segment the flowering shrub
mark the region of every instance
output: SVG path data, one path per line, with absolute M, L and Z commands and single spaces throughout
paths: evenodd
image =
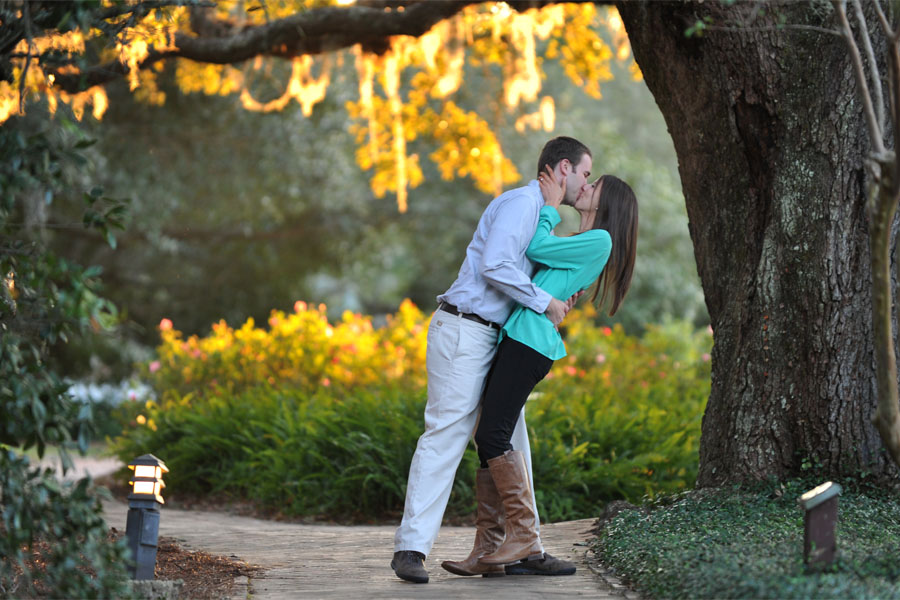
M 287 514 L 368 519 L 401 513 L 407 472 L 423 422 L 425 398 L 425 343 L 428 317 L 406 300 L 383 328 L 374 328 L 370 318 L 346 312 L 338 323 L 328 324 L 323 308 L 297 303 L 293 314 L 273 312 L 266 331 L 249 321 L 236 331 L 219 322 L 208 337 L 183 339 L 170 323 L 162 321 L 158 359 L 148 364 L 146 372 L 160 400 L 146 403 L 144 414 L 116 442 L 117 452 L 124 460 L 149 451 L 166 460 L 171 470 L 166 479 L 168 494 L 220 492 L 254 500 Z M 694 332 L 686 322 L 649 327 L 641 338 L 626 335 L 622 329 L 597 326 L 595 309 L 591 305 L 571 311 L 564 324 L 569 356 L 558 361 L 526 405 L 536 486 L 542 518 L 554 520 L 592 516 L 612 498 L 637 499 L 691 486 L 696 475 L 701 415 L 709 392 L 709 331 Z M 470 513 L 477 457 L 470 447 L 459 470 L 449 514 Z
M 250 387 L 262 385 L 297 388 L 311 392 L 322 387 L 334 387 L 335 393 L 343 393 L 358 387 L 390 387 L 421 388 L 425 380 L 424 364 L 427 318 L 411 301 L 405 300 L 395 315 L 387 317 L 387 326 L 375 329 L 370 317 L 345 311 L 339 323 L 329 324 L 323 303 L 315 307 L 301 301 L 295 302 L 293 314 L 273 310 L 268 320 L 269 330 L 258 328 L 251 317 L 238 329 L 231 328 L 223 321 L 213 325 L 208 337 L 189 336 L 186 340 L 167 318 L 159 324 L 162 342 L 158 349 L 159 359 L 150 363 L 146 371 L 152 386 L 162 393 L 205 395 L 240 392 Z

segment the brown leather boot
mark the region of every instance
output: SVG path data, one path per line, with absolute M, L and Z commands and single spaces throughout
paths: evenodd
M 527 470 L 522 451 L 507 451 L 504 455 L 488 460 L 488 466 L 504 507 L 506 522 L 505 528 L 506 536 L 505 541 L 495 552 L 482 556 L 481 562 L 496 565 L 509 564 L 523 559 L 536 560 L 543 557 L 540 539 L 536 531 L 536 510 L 533 505 Z
M 480 557 L 493 551 L 500 546 L 504 538 L 504 515 L 501 501 L 489 469 L 484 468 L 477 471 L 476 478 L 476 499 L 477 503 L 476 532 L 474 546 L 468 557 L 462 561 L 444 561 L 441 566 L 446 570 L 457 575 L 468 576 L 481 575 L 485 577 L 505 576 L 505 571 L 501 565 L 488 565 L 480 562 Z

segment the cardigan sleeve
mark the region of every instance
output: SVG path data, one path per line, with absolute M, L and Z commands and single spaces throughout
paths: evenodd
M 604 264 L 608 258 L 611 250 L 611 237 L 607 231 L 600 229 L 592 230 L 568 237 L 560 237 L 552 235 L 552 230 L 561 220 L 558 211 L 552 207 L 546 206 L 541 209 L 537 228 L 526 252 L 529 259 L 552 268 L 565 269 L 575 269 L 591 262 L 598 261 Z

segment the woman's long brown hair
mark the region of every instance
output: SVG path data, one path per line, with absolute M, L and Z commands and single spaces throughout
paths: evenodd
M 610 298 L 610 309 L 609 316 L 613 316 L 618 309 L 627 293 L 631 283 L 636 255 L 638 232 L 638 205 L 634 192 L 627 183 L 612 175 L 604 175 L 600 178 L 598 207 L 592 229 L 604 229 L 611 235 L 612 249 L 606 265 L 598 278 L 591 301 L 595 302 L 599 294 L 600 300 L 598 306 L 603 305 Z

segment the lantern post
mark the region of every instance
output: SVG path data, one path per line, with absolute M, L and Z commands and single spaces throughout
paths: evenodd
M 126 527 L 127 544 L 136 565 L 128 567 L 132 580 L 154 580 L 160 518 L 160 507 L 165 503 L 160 493 L 165 485 L 162 480 L 162 474 L 169 471 L 164 462 L 151 454 L 145 454 L 132 461 L 128 466 L 134 473 L 130 482 L 132 490 L 128 497 L 129 508 Z

